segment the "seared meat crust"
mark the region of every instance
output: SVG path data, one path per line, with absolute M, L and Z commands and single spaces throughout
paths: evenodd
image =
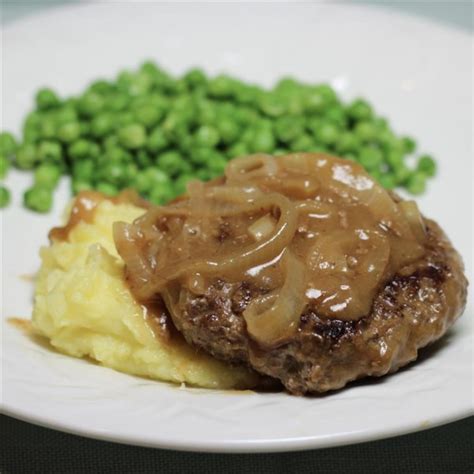
M 339 389 L 351 381 L 366 376 L 380 376 L 396 370 L 417 358 L 418 350 L 440 338 L 463 311 L 466 302 L 467 284 L 461 259 L 438 225 L 433 221 L 425 219 L 427 228 L 426 253 L 422 260 L 403 269 L 381 288 L 374 300 L 370 314 L 356 321 L 344 321 L 322 317 L 310 307 L 301 315 L 298 331 L 288 343 L 269 350 L 262 350 L 248 335 L 242 313 L 252 299 L 266 290 L 253 287 L 247 282 L 232 283 L 216 280 L 201 297 L 185 290 L 183 306 L 179 316 L 174 315 L 173 320 L 188 342 L 211 353 L 215 357 L 235 363 L 243 363 L 266 375 L 279 379 L 290 393 L 299 394 Z

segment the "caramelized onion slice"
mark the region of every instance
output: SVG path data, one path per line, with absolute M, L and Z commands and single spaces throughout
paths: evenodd
M 236 158 L 230 161 L 226 168 L 225 173 L 226 176 L 229 181 L 234 181 L 238 182 L 243 180 L 247 181 L 258 178 L 274 176 L 278 173 L 278 164 L 273 156 L 262 154 L 257 154 L 244 157 Z
M 137 249 L 139 246 L 138 242 L 139 238 L 136 229 L 133 225 L 122 222 L 115 222 L 113 225 L 113 236 L 116 247 L 119 254 L 127 265 L 127 273 L 130 277 L 129 280 L 132 290 L 138 299 L 145 299 L 148 295 L 146 291 L 143 294 L 143 289 L 147 287 L 153 276 L 149 263 Z
M 379 232 L 360 229 L 352 232 L 338 231 L 319 237 L 312 248 L 309 255 L 309 266 L 315 276 L 311 283 L 311 288 L 322 295 L 318 305 L 318 311 L 325 316 L 348 320 L 357 319 L 369 313 L 374 293 L 383 280 L 389 264 L 390 254 L 390 245 L 387 237 Z
M 259 241 L 269 236 L 273 231 L 275 226 L 275 222 L 273 218 L 268 214 L 266 214 L 250 225 L 248 229 L 249 232 L 256 241 Z
M 243 313 L 249 335 L 265 348 L 274 347 L 283 343 L 293 335 L 298 327 L 300 318 L 306 303 L 305 293 L 306 277 L 305 265 L 297 258 L 287 250 L 281 259 L 285 278 L 283 286 L 279 289 L 255 299 L 248 306 Z
M 406 218 L 410 226 L 413 233 L 419 242 L 424 242 L 426 235 L 426 228 L 422 217 L 417 205 L 415 201 L 411 200 L 412 201 L 401 201 L 398 205 L 402 212 Z

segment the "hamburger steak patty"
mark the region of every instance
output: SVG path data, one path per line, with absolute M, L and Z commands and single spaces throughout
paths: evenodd
M 339 389 L 351 381 L 366 376 L 380 376 L 394 371 L 416 359 L 419 349 L 440 338 L 462 312 L 466 301 L 467 281 L 463 273 L 462 261 L 436 222 L 425 219 L 427 232 L 425 256 L 416 263 L 403 268 L 379 290 L 373 302 L 370 314 L 356 321 L 344 321 L 320 316 L 310 306 L 301 315 L 298 329 L 292 339 L 279 347 L 263 350 L 249 337 L 242 313 L 252 299 L 265 291 L 246 282 L 234 283 L 218 280 L 208 287 L 204 295 L 198 296 L 183 288 L 180 316 L 173 315 L 174 324 L 189 342 L 218 358 L 234 363 L 243 363 L 263 374 L 279 379 L 290 393 L 299 394 Z

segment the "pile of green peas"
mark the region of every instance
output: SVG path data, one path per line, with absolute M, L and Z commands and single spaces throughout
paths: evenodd
M 70 175 L 73 195 L 82 190 L 98 190 L 111 197 L 124 188 L 132 187 L 153 203 L 162 204 L 184 192 L 188 181 L 195 178 L 206 181 L 222 174 L 228 160 L 238 156 L 261 152 L 279 155 L 302 151 L 326 152 L 357 161 L 386 188 L 403 187 L 413 194 L 420 194 L 425 190 L 426 180 L 436 173 L 436 164 L 429 155 L 418 156 L 415 166 L 408 167 L 406 158 L 415 152 L 416 144 L 412 138 L 397 136 L 391 129 L 387 120 L 376 115 L 368 102 L 360 98 L 344 104 L 328 84 L 307 85 L 290 78 L 282 78 L 270 91 L 225 75 L 209 78 L 201 69 L 193 69 L 176 79 L 152 62 L 146 62 L 135 72 L 123 71 L 112 81 L 96 80 L 79 96 L 62 99 L 50 88 L 40 89 L 36 95 L 36 108 L 25 118 L 20 144 L 9 132 L 0 133 L 0 180 L 5 177 L 11 164 L 20 170 L 31 170 L 34 174 L 33 184 L 24 194 L 24 206 L 38 212 L 49 212 L 53 202 L 53 193 L 62 175 Z M 0 206 L 5 207 L 10 199 L 10 192 L 0 184 Z

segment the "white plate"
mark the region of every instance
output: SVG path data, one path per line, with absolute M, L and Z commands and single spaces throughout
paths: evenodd
M 198 64 L 212 73 L 224 71 L 267 85 L 282 75 L 290 74 L 310 82 L 330 80 L 347 97 L 366 95 L 400 132 L 408 132 L 418 138 L 422 149 L 434 153 L 440 163 L 440 173 L 420 202 L 422 210 L 442 223 L 465 258 L 470 275 L 472 238 L 471 163 L 471 36 L 412 18 L 367 8 L 317 4 L 127 4 L 113 2 L 60 9 L 10 25 L 4 29 L 3 72 L 3 128 L 18 131 L 23 114 L 30 108 L 33 91 L 41 85 L 50 85 L 63 94 L 80 91 L 91 79 L 116 73 L 120 68 L 136 65 L 145 58 L 153 58 L 175 73 Z M 129 376 L 51 352 L 37 345 L 9 324 L 3 324 L 3 406 L 6 413 L 39 424 L 92 437 L 146 446 L 207 451 L 274 451 L 332 446 L 391 436 L 430 427 L 472 414 L 472 302 L 452 332 L 429 356 L 397 374 L 369 383 L 358 383 L 325 397 L 301 398 L 280 394 L 221 392 L 178 388 Z M 29 318 L 33 285 L 19 276 L 34 273 L 38 266 L 38 247 L 46 242 L 47 231 L 57 220 L 68 195 L 66 183 L 58 193 L 53 214 L 46 216 L 33 215 L 20 208 L 21 193 L 32 177 L 18 174 L 10 176 L 9 185 L 15 189 L 15 204 L 3 213 L 3 319 L 13 316 Z

